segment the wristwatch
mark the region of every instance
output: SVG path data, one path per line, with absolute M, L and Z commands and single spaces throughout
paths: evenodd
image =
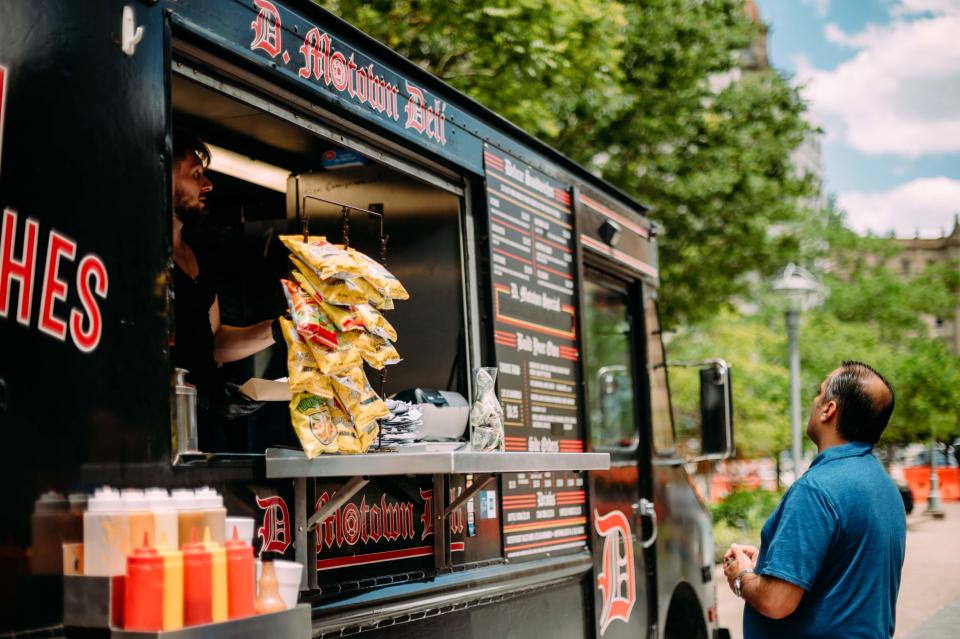
M 747 574 L 756 574 L 753 568 L 749 568 L 744 570 L 743 570 L 735 577 L 734 582 L 734 592 L 736 596 L 742 598 L 742 578 Z

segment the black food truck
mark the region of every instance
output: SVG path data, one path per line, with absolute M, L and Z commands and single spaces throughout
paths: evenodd
M 8 501 L 0 517 L 0 636 L 127 636 L 108 622 L 118 581 L 76 576 L 78 559 L 67 554 L 81 524 L 85 495 L 100 487 L 182 489 L 213 487 L 228 514 L 255 519 L 254 551 L 262 558 L 283 558 L 306 566 L 290 613 L 190 628 L 190 636 L 719 637 L 709 511 L 678 456 L 657 303 L 656 227 L 640 203 L 316 5 L 301 0 L 101 0 L 97 2 L 6 0 L 0 5 L 0 418 L 7 459 L 0 467 Z M 387 313 L 403 360 L 380 378 L 380 394 L 435 408 L 448 441 L 373 445 L 366 454 L 305 456 L 293 432 L 287 402 L 267 402 L 233 421 L 198 420 L 183 373 L 175 370 L 177 290 L 172 245 L 174 130 L 193 130 L 210 147 L 208 214 L 188 240 L 217 270 L 219 310 L 223 324 L 247 326 L 277 317 L 286 309 L 279 281 L 291 268 L 278 236 L 306 232 L 340 241 L 386 264 L 411 295 Z M 729 367 L 718 360 L 701 363 L 702 456 L 720 458 L 732 450 Z M 502 451 L 474 452 L 466 439 L 466 408 L 475 398 L 474 369 L 495 366 L 504 427 Z M 287 373 L 285 351 L 280 344 L 217 369 L 227 382 L 282 379 Z

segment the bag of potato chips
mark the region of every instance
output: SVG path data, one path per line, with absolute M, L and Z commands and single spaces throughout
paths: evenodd
M 338 347 L 334 349 L 327 349 L 308 342 L 308 345 L 312 352 L 318 368 L 323 375 L 330 375 L 340 373 L 348 369 L 362 365 L 362 350 L 357 340 L 366 333 L 352 332 L 340 333 L 338 337 Z
M 382 314 L 367 304 L 358 304 L 353 309 L 365 329 L 372 334 L 393 342 L 397 341 L 397 333 L 393 326 L 384 318 Z
M 334 401 L 330 407 L 330 411 L 332 420 L 337 429 L 337 441 L 339 452 L 346 454 L 357 454 L 367 452 L 349 414 L 338 401 Z
M 337 336 L 334 326 L 320 309 L 319 304 L 307 293 L 295 283 L 282 278 L 281 282 L 294 324 L 298 332 L 307 342 L 332 348 L 337 348 Z
M 311 459 L 323 453 L 334 453 L 338 451 L 337 429 L 330 415 L 329 408 L 333 401 L 307 393 L 296 393 L 290 403 L 291 422 L 307 457 Z
M 396 349 L 386 340 L 376 335 L 369 333 L 364 333 L 361 338 L 357 342 L 357 346 L 360 350 L 363 360 L 373 368 L 379 370 L 383 370 L 384 366 L 399 363 L 401 359 Z
M 329 399 L 334 397 L 332 387 L 328 378 L 321 374 L 317 367 L 311 351 L 299 334 L 291 321 L 281 317 L 279 321 L 287 344 L 288 382 L 291 393 L 308 392 Z
M 366 303 L 369 298 L 366 292 L 352 280 L 334 279 L 321 280 L 317 273 L 305 263 L 291 254 L 289 257 L 299 273 L 306 279 L 323 300 L 331 304 L 350 306 L 361 303 Z
M 390 298 L 404 300 L 409 299 L 409 294 L 397 278 L 380 263 L 363 253 L 349 247 L 344 250 L 354 259 L 360 271 L 358 275 L 366 279 L 383 295 Z
M 282 235 L 278 238 L 292 253 L 315 270 L 320 279 L 356 277 L 361 274 L 356 259 L 340 246 L 327 242 L 323 236 L 311 236 L 305 244 L 301 235 Z
M 338 400 L 346 409 L 354 423 L 367 424 L 376 419 L 388 417 L 390 412 L 386 405 L 374 391 L 370 385 L 361 366 L 357 366 L 341 373 L 331 376 L 331 381 Z
M 321 301 L 320 306 L 340 332 L 344 332 L 354 330 L 361 330 L 364 326 L 352 308 L 343 308 Z

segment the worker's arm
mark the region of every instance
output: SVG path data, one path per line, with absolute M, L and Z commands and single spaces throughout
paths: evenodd
M 741 576 L 741 597 L 760 614 L 773 619 L 781 619 L 793 613 L 799 605 L 804 593 L 804 589 L 787 581 L 772 576 L 748 573 Z M 734 580 L 744 569 L 755 569 L 758 553 L 756 548 L 733 544 L 725 554 L 724 561 L 724 571 L 731 589 L 734 590 Z
M 214 336 L 214 350 L 213 355 L 216 362 L 225 363 L 241 360 L 262 350 L 269 347 L 275 343 L 272 331 L 272 320 L 266 320 L 247 327 L 235 327 L 221 324 L 218 296 L 209 310 L 211 328 Z

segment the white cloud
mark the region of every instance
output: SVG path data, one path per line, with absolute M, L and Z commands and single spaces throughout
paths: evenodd
M 847 213 L 847 225 L 860 232 L 872 231 L 876 234 L 884 235 L 892 230 L 899 237 L 913 237 L 916 232 L 922 237 L 939 237 L 942 231 L 951 232 L 954 214 L 960 211 L 960 181 L 944 177 L 919 178 L 900 185 L 886 192 L 868 193 L 853 191 L 840 193 L 837 197 L 839 207 Z
M 881 26 L 872 24 L 859 33 L 846 33 L 834 24 L 825 25 L 824 36 L 829 42 L 856 50 L 853 57 L 831 70 L 816 69 L 808 64 L 798 65 L 798 79 L 806 84 L 805 94 L 815 114 L 825 123 L 836 122 L 845 141 L 856 150 L 873 155 L 885 153 L 916 157 L 928 154 L 960 152 L 960 0 L 902 0 L 891 9 L 891 22 Z

